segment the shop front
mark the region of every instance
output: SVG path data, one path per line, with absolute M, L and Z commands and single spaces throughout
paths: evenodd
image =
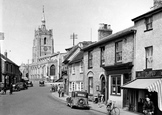
M 146 97 L 149 97 L 150 99 L 154 104 L 155 108 L 154 115 L 162 115 L 162 78 L 155 77 L 153 78 L 138 78 L 134 80 L 129 82 L 121 87 L 123 90 L 127 92 L 127 101 L 128 109 L 129 111 L 133 111 L 141 113 L 143 112 L 143 106 Z
M 130 81 L 131 79 L 131 74 L 132 68 L 133 66 L 131 62 L 128 63 L 120 64 L 117 65 L 107 66 L 104 67 L 106 73 L 107 79 L 107 85 L 106 83 L 107 89 L 107 96 L 106 100 L 110 100 L 115 101 L 117 107 L 122 108 L 123 108 L 124 104 L 125 104 L 127 103 L 125 101 L 127 96 L 126 93 L 125 89 L 124 92 L 121 88 L 122 85 Z

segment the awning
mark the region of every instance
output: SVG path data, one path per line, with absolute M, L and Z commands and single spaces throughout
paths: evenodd
M 154 92 L 154 91 L 158 93 L 158 106 L 161 111 L 162 111 L 162 78 L 155 78 L 147 79 L 149 78 L 145 78 L 141 79 L 136 79 L 130 82 L 129 83 L 122 86 L 121 87 L 121 88 L 126 89 L 146 89 L 150 92 Z
M 62 77 L 58 79 L 54 82 L 63 82 L 63 78 Z

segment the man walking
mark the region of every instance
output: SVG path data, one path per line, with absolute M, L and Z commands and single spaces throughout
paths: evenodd
M 10 94 L 12 94 L 13 89 L 12 82 L 10 85 Z

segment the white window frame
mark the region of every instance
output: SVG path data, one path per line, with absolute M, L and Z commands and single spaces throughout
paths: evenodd
M 146 55 L 145 53 L 146 57 L 146 69 L 152 69 L 153 63 L 153 46 L 149 46 L 151 47 L 146 47 L 145 49 Z
M 116 63 L 121 62 L 122 62 L 122 44 L 123 46 L 122 41 L 119 41 L 115 43 L 115 56 L 116 60 L 115 58 Z M 121 44 L 121 48 L 120 46 Z

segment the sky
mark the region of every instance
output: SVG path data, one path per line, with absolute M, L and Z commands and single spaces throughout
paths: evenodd
M 61 51 L 59 52 L 64 53 L 66 48 L 72 47 L 74 41 L 70 37 L 73 33 L 77 34 L 77 39 L 75 40 L 75 44 L 82 41 L 98 41 L 98 32 L 99 24 L 101 23 L 110 24 L 114 34 L 115 33 L 122 30 L 134 25 L 134 23 L 130 20 L 149 11 L 153 4 L 153 0 L 0 0 L 0 32 L 4 32 L 5 39 L 0 41 L 2 55 L 6 50 L 8 53 L 8 58 L 10 59 L 18 65 L 20 65 L 23 63 L 31 63 L 32 57 L 32 51 L 34 36 L 34 31 L 41 25 L 41 21 L 43 9 L 43 4 L 44 6 L 45 17 L 46 23 L 46 29 L 53 29 L 54 49 L 55 52 Z

